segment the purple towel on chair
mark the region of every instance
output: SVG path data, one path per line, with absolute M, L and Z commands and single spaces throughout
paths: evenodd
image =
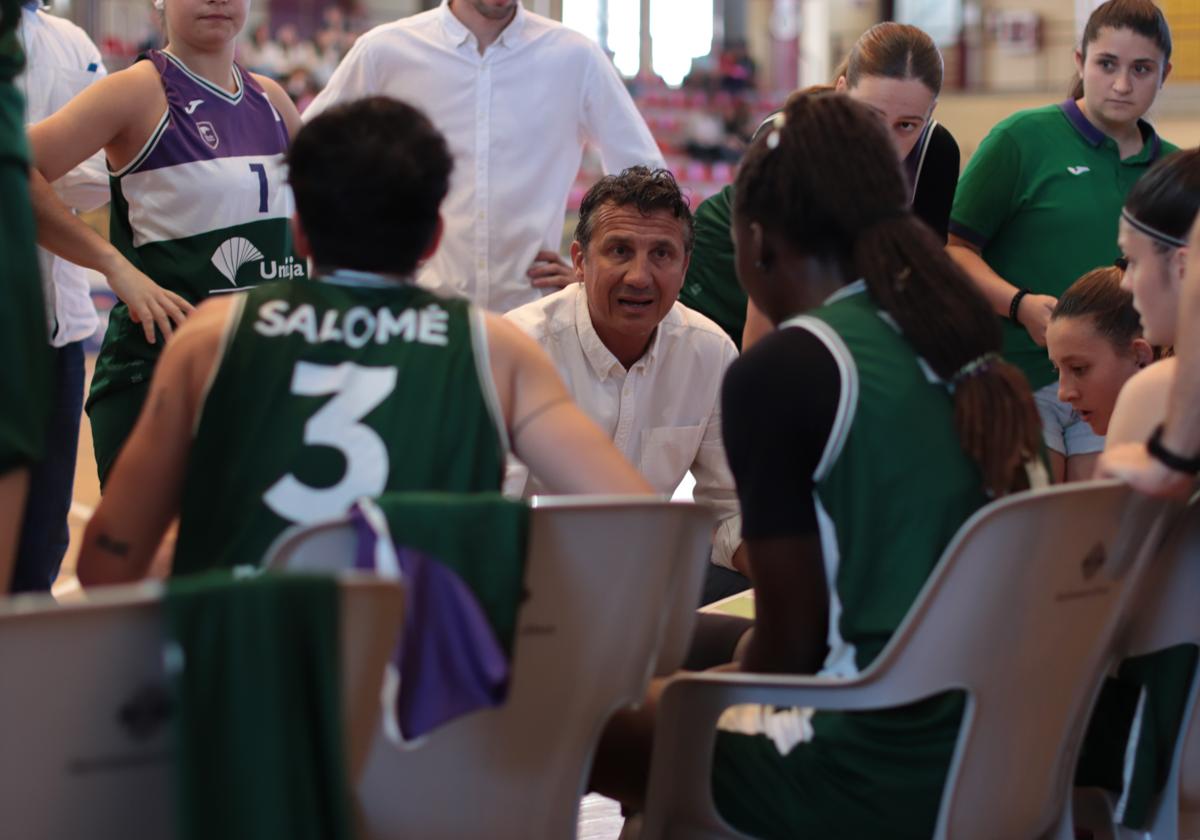
M 390 660 L 399 678 L 394 719 L 402 740 L 413 740 L 454 719 L 478 709 L 499 706 L 508 694 L 509 660 L 477 598 L 459 574 L 428 553 L 394 544 L 388 530 L 386 518 L 374 503 L 362 501 L 351 510 L 351 518 L 358 533 L 356 567 L 403 580 L 406 594 L 406 614 L 402 637 Z

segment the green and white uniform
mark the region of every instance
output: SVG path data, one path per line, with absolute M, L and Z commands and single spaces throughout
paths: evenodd
M 342 515 L 359 497 L 397 491 L 498 492 L 508 443 L 491 374 L 482 313 L 464 300 L 440 297 L 419 287 L 364 274 L 340 272 L 321 279 L 268 284 L 241 295 L 229 321 L 228 334 L 200 413 L 183 491 L 175 573 L 259 563 L 269 545 L 287 527 Z
M 906 615 L 945 548 L 964 521 L 987 501 L 979 471 L 959 445 L 951 393 L 874 303 L 861 280 L 841 290 L 818 309 L 788 321 L 732 365 L 724 393 L 726 448 L 739 485 L 746 540 L 819 535 L 829 589 L 828 653 L 821 675 L 848 677 L 858 674 L 875 659 Z M 714 791 L 720 812 L 741 830 L 765 837 L 930 837 L 961 720 L 963 697 L 946 693 L 906 707 L 868 714 L 762 710 L 726 715 L 714 765 Z M 816 427 L 806 417 L 816 411 L 823 418 Z
M 132 264 L 158 284 L 197 304 L 211 294 L 272 280 L 302 277 L 305 265 L 293 255 L 289 223 L 293 203 L 285 182 L 284 157 L 288 144 L 287 128 L 257 81 L 235 64 L 236 93 L 230 93 L 195 75 L 172 54 L 151 50 L 147 57 L 159 71 L 168 105 L 155 131 L 139 154 L 123 168 L 111 173 L 110 240 Z M 102 483 L 136 420 L 163 342 L 161 336 L 151 345 L 123 303 L 112 311 L 86 405 L 92 424 L 98 469 Z

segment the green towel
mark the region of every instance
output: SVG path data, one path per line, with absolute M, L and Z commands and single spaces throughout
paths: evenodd
M 374 501 L 386 518 L 391 537 L 396 547 L 415 550 L 434 558 L 457 574 L 474 594 L 505 653 L 511 657 L 519 607 L 524 597 L 524 579 L 529 512 L 526 504 L 506 499 L 498 493 L 457 494 L 445 493 L 392 493 L 377 497 Z
M 338 585 L 336 578 L 270 574 L 237 581 L 223 571 L 170 580 L 165 599 L 168 651 L 176 708 L 178 834 L 184 840 L 306 840 L 338 840 L 351 837 L 348 792 L 341 722 Z

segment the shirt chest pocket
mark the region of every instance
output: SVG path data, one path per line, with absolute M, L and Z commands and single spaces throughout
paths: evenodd
M 690 426 L 666 426 L 643 430 L 641 438 L 641 454 L 639 468 L 645 478 L 659 492 L 669 494 L 673 492 L 688 471 L 694 461 L 702 440 L 705 426 L 700 425 Z

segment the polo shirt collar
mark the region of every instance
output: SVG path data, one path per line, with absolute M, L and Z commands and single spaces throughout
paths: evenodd
M 444 30 L 448 39 L 452 46 L 459 47 L 473 37 L 472 33 L 454 14 L 450 8 L 450 0 L 444 0 L 439 9 L 439 16 Z M 501 33 L 496 42 L 510 48 L 519 43 L 525 33 L 527 14 L 522 3 L 518 1 L 514 17 Z
M 590 367 L 600 382 L 605 382 L 610 376 L 625 374 L 625 368 L 603 342 L 595 330 L 590 315 L 585 291 L 582 284 L 576 284 L 575 307 L 575 324 L 579 340 Z M 656 328 L 646 352 L 629 370 L 651 366 L 658 353 L 662 332 L 661 328 Z M 660 323 L 659 327 L 673 316 L 675 312 L 674 307 Z
M 1093 147 L 1099 147 L 1108 136 L 1087 119 L 1074 99 L 1067 99 L 1059 106 L 1068 120 L 1085 141 Z M 1138 126 L 1144 142 L 1143 150 L 1125 162 L 1153 162 L 1161 156 L 1162 141 L 1151 124 L 1139 118 Z
M 1070 123 L 1083 138 L 1093 147 L 1097 147 L 1102 143 L 1106 136 L 1103 132 L 1088 120 L 1079 107 L 1075 100 L 1069 98 L 1060 104 L 1060 108 Z

